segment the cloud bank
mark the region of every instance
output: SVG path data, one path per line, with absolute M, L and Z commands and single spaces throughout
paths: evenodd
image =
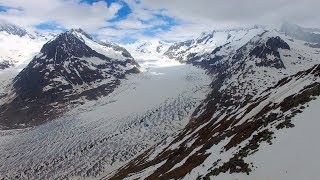
M 48 30 L 55 31 L 58 29 L 82 28 L 90 33 L 97 35 L 100 38 L 115 41 L 123 41 L 145 39 L 160 39 L 170 41 L 182 40 L 191 38 L 196 36 L 203 31 L 207 31 L 212 29 L 221 28 L 250 26 L 256 24 L 270 25 L 277 26 L 284 22 L 290 22 L 309 27 L 320 27 L 320 18 L 318 10 L 320 6 L 320 0 L 270 0 L 266 1 L 258 0 L 196 0 L 113 0 L 109 1 L 95 0 L 29 0 L 25 1 L 19 0 L 0 0 L 0 18 L 27 28 L 34 28 L 40 30 Z

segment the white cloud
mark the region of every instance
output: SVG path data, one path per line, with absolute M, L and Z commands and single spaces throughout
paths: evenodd
M 128 19 L 123 20 L 116 23 L 115 24 L 116 27 L 120 29 L 138 29 L 142 30 L 146 28 L 154 27 L 155 26 L 164 25 L 168 24 L 165 21 L 161 20 L 153 20 L 149 22 L 145 22 L 141 21 L 142 20 L 128 18 Z
M 148 7 L 144 4 L 139 3 L 134 0 L 124 0 L 130 8 L 132 12 L 125 17 L 125 18 L 115 22 L 112 24 L 112 28 L 108 27 L 100 29 L 97 33 L 99 38 L 109 40 L 118 41 L 125 37 L 135 39 L 152 39 L 157 37 L 151 37 L 144 34 L 144 31 L 151 28 L 153 32 L 162 31 L 155 28 L 159 26 L 163 26 L 167 25 L 167 22 L 163 20 L 156 16 L 157 15 L 161 14 L 161 10 L 157 9 L 152 9 Z
M 132 12 L 128 17 L 128 18 L 141 20 L 146 21 L 147 21 L 151 20 L 155 18 L 154 14 L 157 13 L 159 13 L 159 10 L 157 9 L 151 9 L 146 5 L 142 3 L 138 3 L 134 0 L 124 0 L 128 5 L 130 8 Z
M 185 24 L 173 26 L 170 30 L 166 31 L 159 31 L 159 32 L 156 36 L 156 38 L 161 39 L 165 41 L 177 41 L 188 40 L 194 38 L 202 33 L 202 32 L 207 31 L 214 28 L 207 25 L 199 24 L 195 24 L 191 23 L 189 24 Z
M 319 0 L 256 0 L 193 0 L 119 0 L 119 3 L 115 3 L 109 4 L 104 1 L 99 1 L 92 4 L 80 3 L 83 1 L 77 0 L 0 0 L 0 5 L 15 7 L 7 12 L 0 12 L 0 18 L 4 19 L 24 27 L 36 25 L 40 23 L 51 22 L 56 22 L 57 24 L 66 28 L 82 28 L 90 33 L 96 34 L 101 38 L 118 41 L 123 38 L 145 39 L 152 38 L 157 38 L 170 41 L 184 40 L 198 36 L 201 32 L 219 28 L 243 26 L 258 24 L 279 24 L 284 21 L 287 21 L 310 27 L 320 27 L 320 17 L 317 12 L 320 5 Z M 112 22 L 107 21 L 114 18 L 121 7 L 123 1 L 131 8 L 131 13 Z M 160 14 L 173 18 L 176 24 L 170 26 L 165 19 L 158 18 Z M 154 36 L 145 35 L 144 31 L 152 29 Z M 165 31 L 157 27 L 168 25 Z
M 303 25 L 320 26 L 320 19 L 318 10 L 320 6 L 320 0 L 267 0 L 269 1 L 261 0 L 223 0 L 225 1 L 217 0 L 164 0 L 160 1 L 156 0 L 140 0 L 145 4 L 153 8 L 165 8 L 170 15 L 186 20 L 197 22 L 200 20 L 211 21 L 211 24 L 217 24 L 221 23 L 234 25 L 235 24 L 276 24 L 285 21 L 289 21 Z
M 247 26 L 257 24 L 277 26 L 283 22 L 286 21 L 309 27 L 320 27 L 320 18 L 318 10 L 320 6 L 320 0 L 270 0 L 266 1 L 262 0 L 211 0 L 160 0 L 141 0 L 141 3 L 152 9 L 164 9 L 163 13 L 176 19 L 182 22 L 181 24 L 173 27 L 168 31 L 162 32 L 156 36 L 162 39 L 172 40 L 189 39 L 198 35 L 203 31 L 206 31 L 214 29 L 239 27 L 240 26 Z
M 105 21 L 113 18 L 121 7 L 121 5 L 117 3 L 108 4 L 103 1 L 96 2 L 91 5 L 86 3 L 82 3 L 78 0 L 28 0 L 24 1 L 18 0 L 1 0 L 0 5 L 12 7 L 17 9 L 11 9 L 7 12 L 0 13 L 0 18 L 1 18 L 24 27 L 37 25 L 37 24 L 49 22 L 55 22 L 60 25 L 66 28 L 76 28 L 80 27 L 92 33 L 100 27 L 110 25 Z

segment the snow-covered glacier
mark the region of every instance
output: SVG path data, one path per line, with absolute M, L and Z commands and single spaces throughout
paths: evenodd
M 94 101 L 87 101 L 82 105 L 75 108 L 60 118 L 45 124 L 30 129 L 2 131 L 0 138 L 0 178 L 34 179 L 53 178 L 62 179 L 68 177 L 102 177 L 123 165 L 147 149 L 178 132 L 186 126 L 193 111 L 205 97 L 208 92 L 211 79 L 203 70 L 193 66 L 174 62 L 158 60 L 144 60 L 138 61 L 144 69 L 143 73 L 129 75 L 114 92 L 107 96 Z

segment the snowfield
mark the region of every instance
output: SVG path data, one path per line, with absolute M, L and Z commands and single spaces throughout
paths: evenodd
M 82 105 L 75 108 L 59 119 L 31 129 L 23 130 L 4 131 L 0 132 L 0 178 L 12 178 L 16 176 L 20 179 L 47 179 L 71 177 L 77 178 L 82 177 L 89 177 L 100 178 L 110 173 L 138 155 L 148 148 L 158 143 L 182 129 L 188 122 L 190 115 L 205 97 L 209 90 L 208 86 L 212 79 L 203 70 L 189 65 L 160 60 L 147 60 L 137 61 L 144 69 L 143 73 L 131 75 L 126 79 L 122 81 L 120 86 L 111 94 L 96 101 L 89 101 Z
M 40 50 L 42 46 L 47 40 L 39 38 L 37 39 L 31 39 L 27 36 L 21 37 L 14 35 L 10 35 L 4 32 L 0 32 L 0 65 L 4 61 L 9 62 L 12 66 L 3 70 L 0 68 L 0 95 L 4 91 L 4 87 L 6 87 L 11 80 L 23 69 Z
M 319 133 L 318 128 L 320 124 L 319 117 L 320 98 L 317 99 L 308 103 L 308 108 L 293 118 L 292 122 L 296 125 L 294 128 L 287 129 L 277 132 L 276 139 L 273 139 L 273 143 L 271 146 L 266 143 L 262 144 L 260 150 L 246 159 L 255 164 L 256 168 L 250 175 L 240 174 L 232 174 L 226 173 L 212 178 L 219 180 L 268 180 L 273 179 L 282 180 L 286 179 L 290 180 L 313 179 L 319 176 L 319 168 L 318 163 L 320 160 L 319 154 L 320 148 L 318 141 Z

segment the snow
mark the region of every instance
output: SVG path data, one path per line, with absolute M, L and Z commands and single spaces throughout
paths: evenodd
M 271 37 L 281 36 L 290 46 L 291 50 L 279 50 L 281 58 L 285 64 L 285 68 L 279 69 L 264 66 L 260 67 L 255 64 L 262 60 L 256 57 L 248 58 L 244 57 L 246 67 L 244 71 L 235 71 L 232 77 L 224 83 L 220 91 L 227 89 L 232 85 L 236 87 L 244 87 L 234 94 L 241 96 L 241 91 L 244 93 L 252 93 L 255 98 L 264 96 L 270 92 L 269 90 L 266 94 L 261 94 L 266 88 L 274 86 L 277 81 L 289 75 L 295 74 L 299 71 L 308 69 L 314 65 L 320 63 L 319 58 L 319 54 L 313 49 L 304 45 L 304 42 L 298 41 L 287 41 L 288 36 L 282 35 L 275 31 L 270 31 L 266 33 L 261 37 L 256 36 L 261 29 L 257 30 L 250 30 L 246 33 L 240 33 L 238 30 L 235 35 L 243 38 L 233 42 L 225 48 L 231 47 L 233 49 L 226 51 L 223 50 L 218 52 L 218 55 L 225 55 L 230 58 L 228 53 L 232 53 L 243 45 L 250 41 L 248 45 L 248 49 L 254 48 L 257 43 L 264 43 Z M 269 103 L 279 103 L 285 98 L 300 91 L 305 86 L 318 81 L 312 76 L 306 76 L 305 78 L 295 79 L 295 78 L 284 86 L 271 91 L 271 96 L 262 102 L 254 108 L 247 114 L 244 117 L 237 125 L 249 120 L 258 113 Z M 200 175 L 206 175 L 212 167 L 212 164 L 218 160 L 221 159 L 217 166 L 221 166 L 225 162 L 229 160 L 237 150 L 235 146 L 227 151 L 220 151 L 224 150 L 224 146 L 230 141 L 231 137 L 222 141 L 208 150 L 207 153 L 210 153 L 209 157 L 200 165 L 196 167 L 188 174 L 183 179 L 195 179 Z M 203 41 L 206 43 L 196 43 L 190 47 L 192 49 L 186 49 L 183 45 L 178 51 L 182 49 L 187 50 L 188 52 L 196 52 L 199 56 L 205 54 L 208 50 L 213 48 L 212 44 L 215 45 L 222 42 L 226 34 L 219 32 L 214 32 L 213 34 L 218 36 L 217 40 L 209 42 L 210 37 Z M 193 133 L 200 131 L 198 129 L 185 135 L 183 139 L 171 145 L 171 146 L 167 148 L 172 150 L 178 148 L 182 142 L 189 140 L 187 144 L 189 146 L 193 143 L 195 139 L 188 140 Z M 237 111 L 234 111 L 239 119 L 244 113 L 247 106 Z M 185 158 L 182 162 L 178 163 L 171 170 L 182 165 L 187 158 Z M 240 147 L 248 143 L 248 139 L 237 145 Z M 232 174 L 225 179 L 237 179 Z M 218 123 L 224 116 L 223 114 L 215 123 Z M 152 153 L 150 153 L 148 158 L 156 156 Z M 274 59 L 274 56 L 267 56 L 270 60 Z M 163 145 L 155 147 L 161 149 L 165 146 Z M 251 179 L 263 179 L 256 176 Z M 249 83 L 247 87 L 242 84 L 244 83 Z M 230 61 L 224 63 L 239 63 Z M 271 112 L 279 112 L 279 109 L 277 109 Z M 248 179 L 246 175 L 239 175 L 246 177 L 242 179 Z M 155 154 L 160 153 L 156 149 Z M 280 179 L 276 177 L 268 179 Z M 203 38 L 208 35 L 203 34 Z M 250 53 L 245 52 L 245 56 Z M 246 69 L 248 73 L 244 75 Z M 272 157 L 268 159 L 272 162 Z M 137 172 L 136 177 L 138 177 L 139 172 Z M 252 135 L 255 135 L 259 130 Z M 234 110 L 232 106 L 230 109 Z M 265 148 L 263 146 L 259 149 Z
M 171 44 L 156 40 L 148 40 L 143 41 L 139 41 L 132 44 L 121 45 L 128 50 L 133 57 L 135 59 L 136 59 L 141 67 L 140 69 L 143 71 L 148 71 L 148 69 L 156 67 L 166 67 L 177 66 L 181 65 L 180 63 L 163 55 L 163 54 L 169 47 L 170 45 Z M 160 47 L 161 51 L 157 52 L 157 48 L 158 48 Z
M 243 123 L 257 114 L 266 106 L 270 103 L 279 103 L 283 101 L 283 99 L 284 99 L 290 95 L 298 93 L 302 88 L 306 86 L 311 84 L 313 82 L 318 82 L 313 80 L 313 76 L 307 76 L 307 77 L 299 79 L 300 80 L 292 80 L 292 82 L 287 85 L 276 89 L 275 92 L 271 92 L 271 96 L 265 100 L 260 103 L 243 117 L 237 124 L 238 125 L 242 124 Z
M 167 50 L 170 47 L 171 43 L 167 43 L 162 41 L 156 40 L 141 40 L 143 41 L 138 41 L 134 43 L 130 44 L 125 44 L 121 46 L 125 47 L 128 50 L 135 59 L 145 59 L 143 60 L 157 59 L 155 60 L 163 59 L 168 61 L 168 58 L 164 57 L 163 55 Z M 169 61 L 173 61 L 175 60 L 171 60 Z
M 83 100 L 84 104 L 74 108 L 72 104 L 68 105 L 72 110 L 56 120 L 37 127 L 21 130 L 0 131 L 0 180 L 6 174 L 12 178 L 18 170 L 23 176 L 25 170 L 28 175 L 24 176 L 29 179 L 44 179 L 63 178 L 69 176 L 77 179 L 96 167 L 100 167 L 98 178 L 105 177 L 151 147 L 158 147 L 149 154 L 149 160 L 157 155 L 173 141 L 175 135 L 185 127 L 192 113 L 205 97 L 209 91 L 209 84 L 213 81 L 204 71 L 190 65 L 181 64 L 174 60 L 162 56 L 170 44 L 158 41 L 144 41 L 125 46 L 140 65 L 142 70 L 141 74 L 133 74 L 122 80 L 120 85 L 111 94 L 96 101 Z M 220 174 L 216 179 L 316 179 L 317 177 L 320 147 L 317 143 L 319 121 L 316 117 L 320 104 L 320 99 L 310 102 L 308 108 L 294 118 L 295 128 L 276 131 L 276 138 L 272 146 L 262 143 L 259 151 L 245 159 L 257 166 L 250 176 L 242 174 Z M 319 54 L 315 48 L 306 47 L 302 41 L 287 42 L 292 50 L 279 50 L 286 69 L 273 69 L 269 67 L 259 67 L 254 65 L 261 59 L 247 59 L 246 68 L 251 65 L 256 72 L 243 77 L 241 72 L 237 72 L 222 86 L 221 91 L 228 88 L 232 84 L 251 82 L 255 87 L 246 87 L 246 92 L 261 92 L 282 78 L 286 76 L 308 68 L 319 62 Z M 183 46 L 177 52 L 189 51 L 184 56 L 191 52 L 202 56 L 217 47 L 232 41 L 230 52 L 223 49 L 216 54 L 221 55 L 229 55 L 249 41 L 265 41 L 269 36 L 279 35 L 275 32 L 266 33 L 262 39 L 256 37 L 252 39 L 255 35 L 262 32 L 262 28 L 223 31 L 204 33 L 200 38 L 196 39 L 190 49 Z M 270 97 L 262 102 L 250 111 L 238 124 L 248 121 L 269 103 L 278 103 L 290 95 L 296 93 L 305 86 L 315 81 L 311 76 L 298 80 L 294 79 L 287 85 L 271 91 Z M 225 152 L 220 153 L 232 137 L 229 137 L 207 150 L 208 158 L 199 166 L 195 168 L 184 179 L 194 179 L 209 172 L 212 167 L 212 163 L 220 159 L 219 165 L 227 161 L 236 150 L 235 147 Z M 0 93 L 6 90 L 9 80 L 15 76 L 26 64 L 34 54 L 29 54 L 31 49 L 26 49 L 25 54 L 21 56 L 21 60 L 15 62 L 16 66 L 0 72 Z M 89 47 L 98 52 L 114 59 L 125 60 L 121 52 L 102 45 L 80 33 L 75 32 Z M 183 142 L 188 140 L 187 146 L 191 146 L 197 138 L 188 139 L 202 129 L 206 123 L 189 133 L 181 140 L 167 148 L 176 150 Z M 132 175 L 129 179 L 148 176 L 166 162 L 162 161 L 158 164 Z M 0 36 L 0 46 L 5 41 L 15 44 L 11 47 L 19 47 L 20 40 L 30 44 L 31 40 L 22 38 L 15 41 L 16 37 L 7 36 Z M 101 59 L 95 58 L 81 57 L 94 66 L 105 63 Z M 197 147 L 185 158 L 174 166 L 172 170 L 184 164 L 191 155 L 202 147 Z M 0 54 L 15 57 L 18 50 L 13 51 L 5 49 L 0 49 Z M 90 88 L 87 84 L 83 86 L 74 86 L 78 93 L 82 90 Z M 112 81 L 111 78 L 89 85 L 94 86 Z M 246 106 L 238 111 L 238 119 L 245 113 Z M 52 82 L 68 83 L 55 77 Z M 40 172 L 33 172 L 38 167 L 44 167 Z M 227 114 L 223 114 L 216 123 L 223 119 Z M 202 38 L 206 39 L 200 43 L 194 43 Z M 282 35 L 281 38 L 287 40 L 288 36 Z M 244 140 L 239 146 L 249 142 Z M 49 84 L 44 90 L 51 89 Z M 219 116 L 218 112 L 213 116 Z M 262 95 L 257 93 L 257 97 Z
M 46 39 L 42 37 L 30 38 L 29 36 L 25 36 L 21 37 L 16 35 L 8 34 L 2 31 L 0 33 L 0 63 L 3 61 L 8 61 L 13 64 L 13 66 L 3 70 L 0 69 L 0 95 L 4 91 L 6 86 L 8 86 L 9 82 L 23 69 L 40 50 L 43 44 L 45 43 Z
M 97 52 L 115 60 L 118 60 L 123 61 L 128 59 L 127 57 L 123 56 L 122 51 L 118 51 L 111 47 L 104 46 L 101 42 L 90 39 L 80 32 L 78 32 L 75 30 L 71 30 L 71 31 L 75 36 L 81 40 L 83 40 L 83 42 L 93 50 Z M 110 44 L 112 45 L 111 42 Z
M 33 57 L 35 53 L 39 52 L 43 44 L 45 43 L 46 39 L 42 38 L 37 38 L 33 39 L 28 36 L 24 36 L 22 37 L 15 35 L 8 34 L 5 32 L 0 32 L 0 63 L 2 59 L 3 60 L 7 60 L 11 62 L 15 65 L 17 66 L 28 63 L 26 61 Z
M 107 63 L 106 62 L 106 61 L 96 57 L 83 57 L 80 59 L 84 59 L 89 62 L 96 66 L 99 65 Z
M 146 67 L 144 72 L 128 76 L 114 92 L 107 96 L 96 101 L 87 101 L 82 105 L 72 110 L 59 119 L 53 121 L 26 131 L 0 135 L 0 175 L 7 174 L 12 177 L 16 170 L 25 170 L 30 167 L 34 169 L 41 165 L 45 167 L 38 175 L 30 170 L 31 178 L 48 178 L 68 176 L 82 176 L 97 163 L 102 170 L 101 178 L 118 168 L 148 148 L 158 143 L 182 129 L 187 123 L 192 112 L 205 97 L 209 91 L 210 77 L 206 75 L 204 70 L 188 65 L 162 62 L 161 60 L 137 60 L 141 65 Z
M 182 61 L 186 61 L 189 54 L 196 54 L 196 56 L 202 56 L 206 54 L 209 54 L 217 47 L 225 45 L 231 42 L 232 42 L 232 49 L 236 50 L 242 46 L 246 43 L 252 38 L 258 34 L 263 32 L 263 28 L 249 28 L 245 29 L 237 29 L 223 30 L 215 31 L 204 33 L 199 37 L 193 40 L 192 39 L 192 44 L 189 46 L 182 46 L 170 53 L 173 53 L 173 57 L 177 59 L 181 59 Z M 229 48 L 227 52 L 218 52 L 218 55 L 227 55 L 231 52 Z
M 276 139 L 273 139 L 273 144 L 271 146 L 265 143 L 261 145 L 260 150 L 245 160 L 251 162 L 257 167 L 249 176 L 244 174 L 222 174 L 212 179 L 223 180 L 238 179 L 253 180 L 257 179 L 266 180 L 270 179 L 287 180 L 314 179 L 319 179 L 319 165 L 320 158 L 319 154 L 320 150 L 320 146 L 318 138 L 319 136 L 319 132 L 318 128 L 320 125 L 319 117 L 320 98 L 317 99 L 308 103 L 309 107 L 305 109 L 302 113 L 294 117 L 292 121 L 295 126 L 294 128 L 286 129 L 276 132 Z

